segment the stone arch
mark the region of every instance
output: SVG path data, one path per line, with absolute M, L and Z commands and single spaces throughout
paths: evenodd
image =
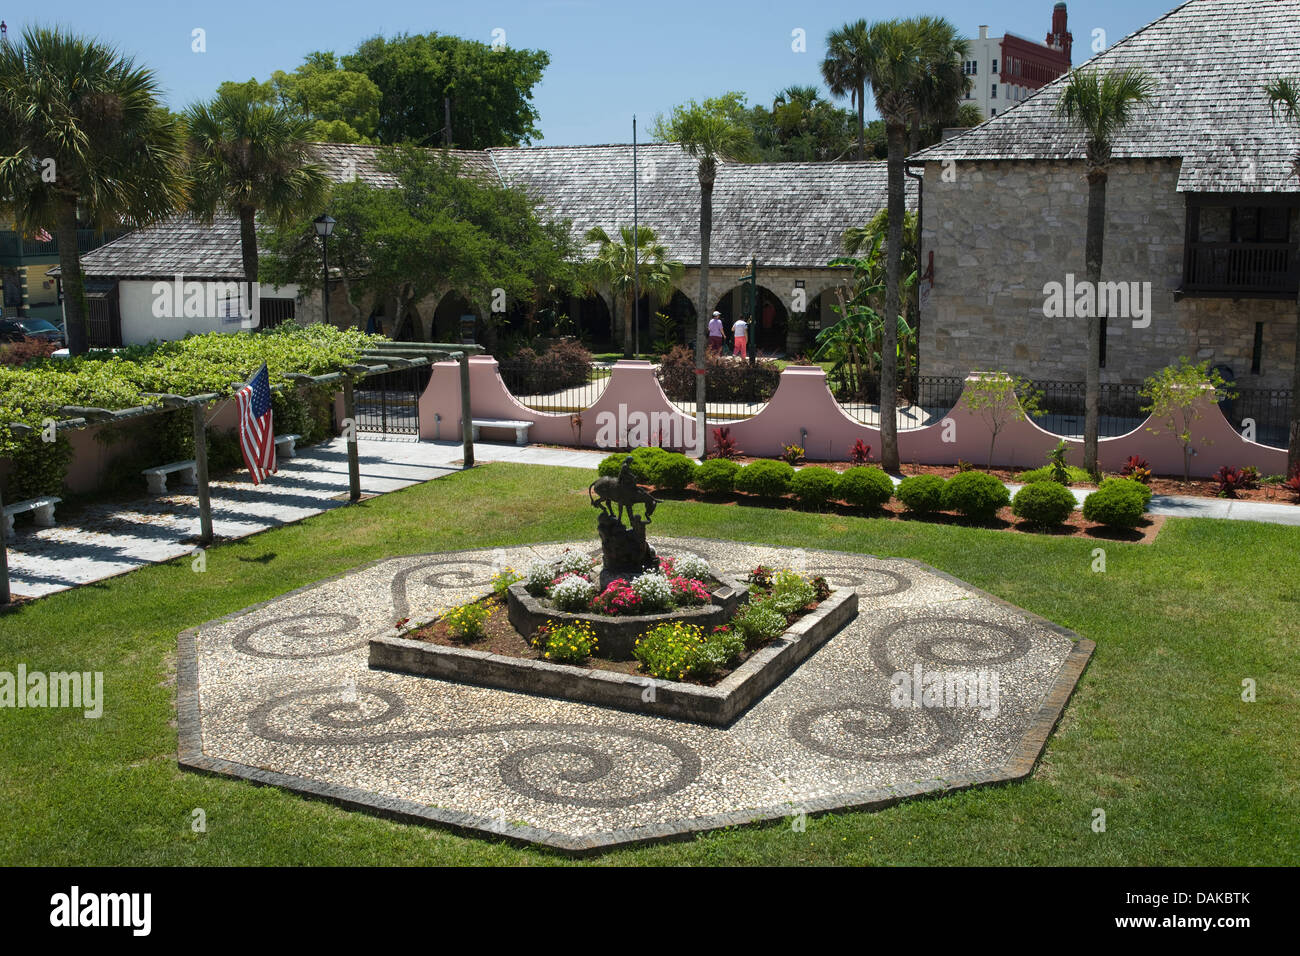
M 758 302 L 757 315 L 750 317 L 750 355 L 761 353 L 767 354 L 784 353 L 786 346 L 786 332 L 789 319 L 789 312 L 785 303 L 779 295 L 761 282 L 758 287 Z M 742 291 L 741 284 L 735 284 L 719 297 L 711 310 L 722 313 L 724 325 L 729 331 L 735 319 L 740 316 Z

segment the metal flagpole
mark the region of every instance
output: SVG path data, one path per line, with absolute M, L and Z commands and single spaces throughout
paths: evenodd
M 633 225 L 634 253 L 634 356 L 640 356 L 639 343 L 639 260 L 640 256 L 638 222 L 638 179 L 636 118 L 634 113 L 632 126 L 633 132 L 633 173 L 634 201 L 634 221 Z

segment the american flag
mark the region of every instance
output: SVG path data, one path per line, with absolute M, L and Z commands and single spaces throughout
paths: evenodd
M 244 460 L 254 484 L 260 483 L 267 474 L 276 472 L 276 457 L 269 377 L 265 363 L 236 394 L 239 410 L 239 441 Z

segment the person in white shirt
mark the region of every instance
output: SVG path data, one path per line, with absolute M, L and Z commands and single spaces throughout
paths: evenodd
M 708 337 L 708 351 L 720 354 L 725 343 L 725 332 L 720 312 L 714 311 L 708 325 L 707 331 Z
M 733 324 L 732 330 L 734 341 L 734 355 L 742 358 L 747 358 L 747 336 L 748 324 L 743 316 Z

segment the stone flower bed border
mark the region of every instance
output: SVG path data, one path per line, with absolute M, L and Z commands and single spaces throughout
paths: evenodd
M 522 658 L 508 657 L 470 649 L 449 647 L 383 634 L 370 637 L 369 667 L 570 700 L 716 726 L 729 725 L 858 614 L 857 591 L 845 588 L 835 591 L 813 611 L 798 620 L 782 634 L 758 650 L 716 685 L 711 687 Z

